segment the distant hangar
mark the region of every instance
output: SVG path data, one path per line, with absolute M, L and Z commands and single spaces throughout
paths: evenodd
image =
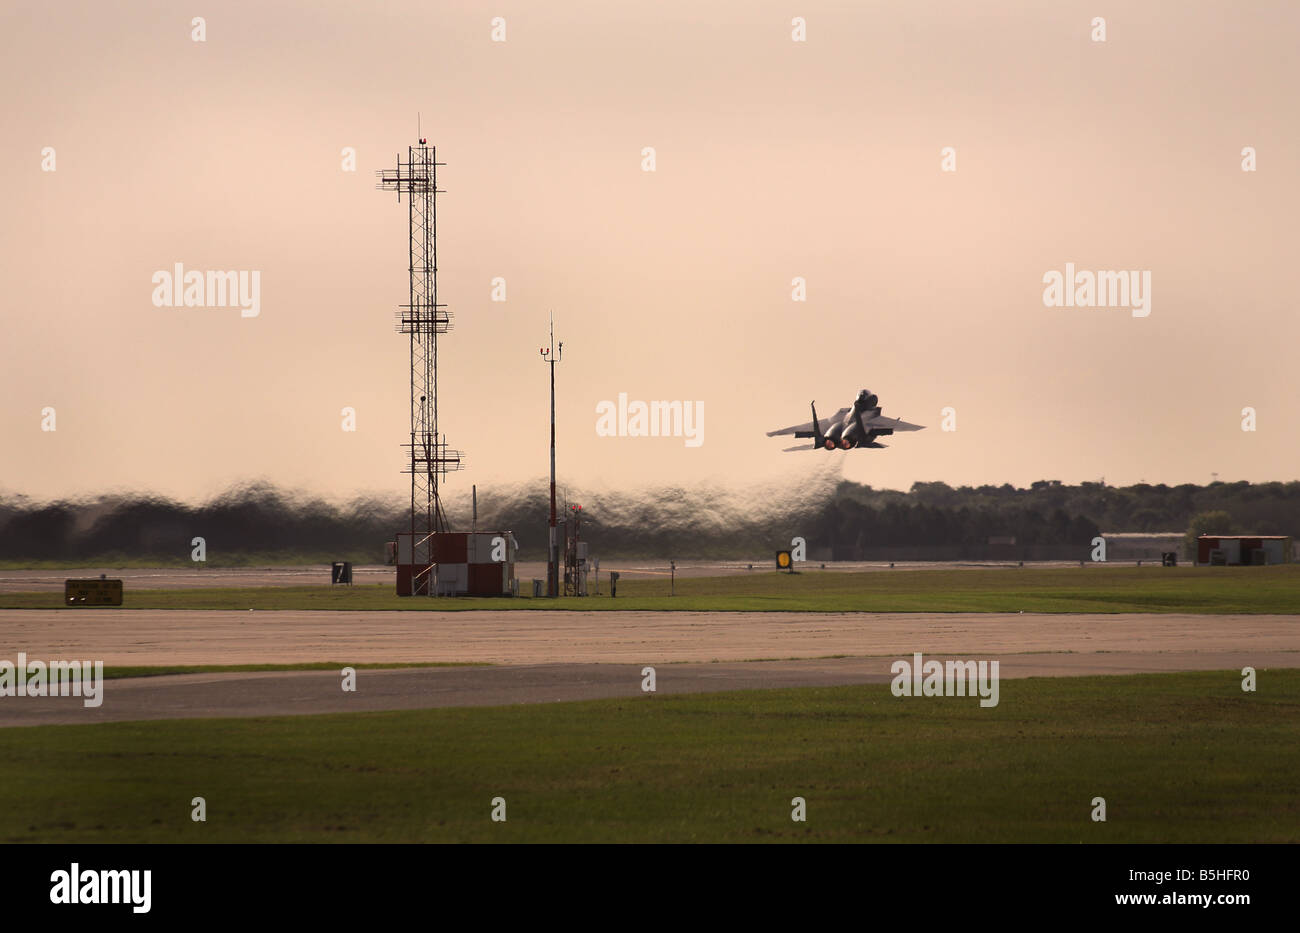
M 1197 538 L 1196 565 L 1226 566 L 1282 564 L 1292 561 L 1293 545 L 1291 536 L 1220 536 L 1202 535 Z

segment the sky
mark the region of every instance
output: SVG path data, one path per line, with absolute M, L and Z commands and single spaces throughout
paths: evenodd
M 375 181 L 422 132 L 437 149 L 439 296 L 456 318 L 440 345 L 440 420 L 449 444 L 467 456 L 451 487 L 542 481 L 548 468 L 548 378 L 539 353 L 552 312 L 564 359 L 556 366 L 560 482 L 583 488 L 801 483 L 828 470 L 881 489 L 927 482 L 1027 485 L 1038 478 L 1123 484 L 1296 479 L 1300 447 L 1294 259 L 1300 164 L 1293 56 L 1300 6 L 1291 2 L 794 2 L 491 2 L 6 2 L 0 12 L 0 73 L 6 90 L 0 152 L 0 492 L 44 499 L 133 490 L 195 500 L 255 479 L 336 499 L 406 491 L 403 443 L 409 431 L 407 340 L 393 326 L 407 291 L 407 209 Z M 878 394 L 884 414 L 927 426 L 878 450 L 780 452 L 793 441 L 764 433 L 836 411 L 865 387 Z M 156 307 L 155 274 L 185 268 L 258 273 L 259 309 Z M 1045 305 L 1045 275 L 1077 270 L 1149 273 L 1148 311 Z M 697 438 L 600 436 L 596 408 L 623 395 L 693 405 Z

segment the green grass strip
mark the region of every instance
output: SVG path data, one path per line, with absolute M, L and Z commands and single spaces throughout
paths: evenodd
M 1000 706 L 985 710 L 975 698 L 894 698 L 887 684 L 513 706 L 250 719 L 186 720 L 0 729 L 0 840 L 7 842 L 1052 842 L 1057 843 L 1300 842 L 1300 670 L 1261 670 L 1256 693 L 1242 692 L 1239 671 L 1002 681 Z M 507 800 L 507 822 L 489 819 L 494 796 Z M 207 800 L 207 822 L 191 821 L 191 799 Z M 791 822 L 791 799 L 806 800 L 807 822 Z M 1091 820 L 1094 796 L 1106 799 L 1107 822 Z
M 1038 569 L 906 570 L 848 573 L 807 569 L 795 575 L 766 571 L 728 576 L 677 579 L 672 597 L 668 579 L 620 580 L 617 599 L 608 597 L 608 578 L 602 578 L 602 595 L 583 598 L 405 598 L 396 596 L 391 585 L 371 584 L 348 587 L 318 586 L 150 590 L 127 588 L 124 608 L 237 610 L 438 611 L 508 610 L 661 611 L 983 612 L 1112 613 L 1300 613 L 1300 564 L 1268 567 L 1213 568 L 1097 567 Z M 0 594 L 0 609 L 61 608 L 62 592 Z

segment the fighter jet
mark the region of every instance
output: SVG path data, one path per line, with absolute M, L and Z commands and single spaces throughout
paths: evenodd
M 784 448 L 783 452 L 823 448 L 827 450 L 843 449 L 847 450 L 859 447 L 884 448 L 889 446 L 875 441 L 877 437 L 891 435 L 897 431 L 918 431 L 924 427 L 889 418 L 882 417 L 877 396 L 864 388 L 858 395 L 851 408 L 842 408 L 833 416 L 827 419 L 818 419 L 814 401 L 811 405 L 813 422 L 767 432 L 767 436 L 792 435 L 797 438 L 813 438 L 813 443 Z

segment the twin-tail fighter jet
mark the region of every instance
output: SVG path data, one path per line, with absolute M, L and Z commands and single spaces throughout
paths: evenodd
M 784 452 L 822 448 L 826 450 L 865 448 L 883 448 L 889 446 L 876 441 L 876 437 L 892 435 L 897 431 L 917 431 L 925 427 L 882 416 L 877 396 L 863 388 L 850 408 L 843 408 L 829 418 L 818 419 L 815 402 L 811 403 L 812 422 L 767 432 L 767 436 L 792 435 L 797 438 L 811 438 L 814 442 L 782 449 Z

